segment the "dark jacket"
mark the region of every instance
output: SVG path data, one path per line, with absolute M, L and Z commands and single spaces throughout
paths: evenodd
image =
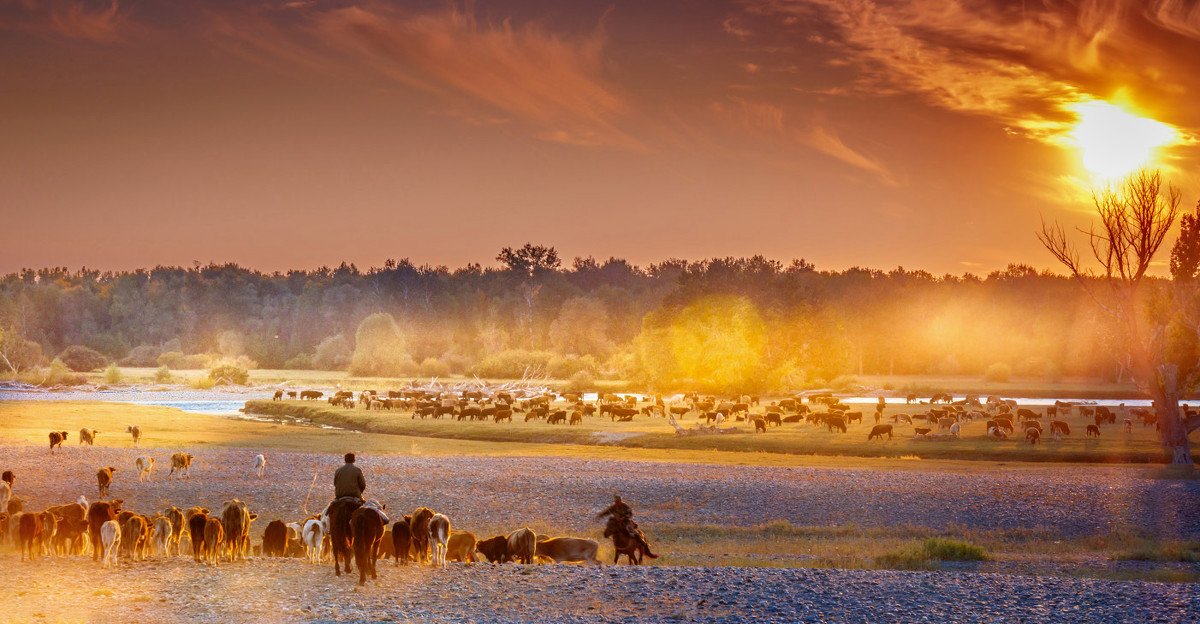
M 358 467 L 353 464 L 346 464 L 335 472 L 334 478 L 335 494 L 335 498 L 339 498 L 345 496 L 349 496 L 361 498 L 366 488 L 366 482 L 363 473 Z

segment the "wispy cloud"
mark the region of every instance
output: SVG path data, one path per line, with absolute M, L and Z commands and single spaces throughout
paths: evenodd
M 78 1 L 44 0 L 20 0 L 9 3 L 0 3 L 0 28 L 15 30 L 46 36 L 108 44 L 121 42 L 133 25 L 127 10 L 122 9 L 117 0 L 102 3 Z
M 380 4 L 364 4 L 321 10 L 301 7 L 290 17 L 258 12 L 251 21 L 216 13 L 214 21 L 239 52 L 262 55 L 261 61 L 360 73 L 366 70 L 400 85 L 432 94 L 449 106 L 479 108 L 482 118 L 501 114 L 529 126 L 530 135 L 549 141 L 575 145 L 642 149 L 641 143 L 620 127 L 620 120 L 629 110 L 624 94 L 606 78 L 605 35 L 602 17 L 592 31 L 573 35 L 552 32 L 533 21 L 518 25 L 507 19 L 497 22 L 480 20 L 472 10 L 452 7 L 440 11 L 415 13 Z

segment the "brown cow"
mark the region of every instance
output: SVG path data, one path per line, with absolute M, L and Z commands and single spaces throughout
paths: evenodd
M 281 520 L 276 519 L 270 522 L 265 528 L 262 539 L 262 554 L 266 557 L 281 557 L 285 555 L 288 541 L 288 526 Z
M 509 560 L 508 545 L 508 537 L 501 535 L 497 535 L 482 541 L 477 542 L 475 550 L 484 556 L 490 563 L 503 563 Z
M 100 432 L 96 430 L 92 430 L 85 428 L 81 428 L 79 435 L 80 440 L 79 443 L 81 445 L 86 444 L 90 446 L 94 445 L 95 436 L 99 434 Z
M 1027 441 L 1032 445 L 1036 445 L 1040 441 L 1041 433 L 1041 428 L 1029 427 L 1025 431 L 1025 436 Z
M 507 552 L 509 558 L 523 564 L 531 564 L 535 563 L 536 543 L 536 534 L 531 530 L 527 528 L 521 528 L 511 533 L 507 539 Z
M 93 560 L 99 562 L 102 555 L 102 549 L 98 547 L 101 543 L 100 527 L 107 521 L 116 520 L 121 510 L 122 500 L 116 499 L 109 502 L 99 501 L 91 504 L 87 511 L 87 516 L 89 538 L 93 547 Z
M 411 547 L 414 554 L 414 560 L 419 563 L 423 563 L 429 560 L 430 545 L 429 540 L 429 520 L 435 515 L 433 511 L 422 506 L 413 512 L 410 522 Z
M 359 570 L 359 585 L 364 585 L 368 574 L 373 579 L 377 579 L 376 564 L 379 552 L 379 544 L 383 536 L 384 518 L 378 509 L 372 505 L 368 504 L 360 507 L 352 512 L 350 519 L 350 526 L 353 537 L 353 546 L 355 562 Z
M 1086 426 L 1086 437 L 1100 437 L 1100 429 L 1098 425 L 1090 424 Z
M 193 557 L 195 562 L 207 561 L 207 556 L 205 538 L 205 530 L 208 519 L 207 512 L 197 511 L 200 508 L 194 508 L 188 512 L 187 523 L 191 540 Z
M 97 478 L 100 498 L 107 496 L 113 480 L 113 474 L 117 469 L 114 467 L 106 467 L 100 468 L 97 473 Z
M 121 525 L 122 540 L 121 545 L 122 556 L 133 561 L 140 561 L 146 544 L 146 536 L 148 529 L 148 524 L 143 516 L 135 514 L 130 516 Z
M 755 433 L 759 432 L 766 433 L 767 427 L 765 419 L 756 416 L 753 420 L 755 427 Z
M 595 540 L 570 537 L 562 537 L 558 538 L 542 538 L 537 541 L 535 550 L 537 557 L 549 559 L 557 563 L 582 561 L 591 564 L 600 565 L 597 555 L 599 546 Z
M 225 537 L 225 531 L 221 520 L 215 517 L 207 517 L 203 530 L 205 559 L 210 565 L 219 565 L 220 554 Z
M 244 502 L 234 498 L 226 503 L 222 513 L 221 520 L 223 527 L 224 539 L 228 546 L 229 561 L 245 560 L 250 548 L 249 530 L 251 522 L 259 516 L 249 512 Z
M 43 529 L 43 519 L 41 513 L 29 512 L 22 512 L 17 518 L 18 544 L 22 561 L 37 559 L 41 553 Z
M 61 448 L 62 443 L 68 438 L 68 432 L 64 431 L 53 431 L 49 433 L 50 451 L 52 455 L 55 447 Z
M 868 441 L 877 438 L 881 439 L 886 434 L 889 440 L 893 438 L 893 425 L 887 424 L 874 425 L 868 436 Z
M 169 479 L 177 470 L 181 473 L 181 478 L 185 478 L 190 479 L 190 468 L 194 456 L 187 453 L 179 452 L 173 454 L 171 458 L 171 469 L 168 475 Z
M 402 519 L 393 524 L 391 534 L 395 559 L 397 564 L 403 563 L 407 564 L 410 559 L 411 541 L 411 535 L 410 528 L 411 516 L 407 515 Z
M 470 532 L 460 531 L 452 534 L 449 539 L 447 549 L 447 559 L 451 561 L 461 561 L 469 564 L 475 562 L 474 551 L 476 550 L 477 542 L 476 536 Z

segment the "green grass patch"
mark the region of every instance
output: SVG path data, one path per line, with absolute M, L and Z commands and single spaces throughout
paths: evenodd
M 987 551 L 982 547 L 965 541 L 943 538 L 927 538 L 923 542 L 881 555 L 874 558 L 875 565 L 882 568 L 905 570 L 931 570 L 940 568 L 938 563 L 943 561 L 964 562 L 988 561 Z
M 1148 542 L 1114 555 L 1114 560 L 1125 561 L 1177 562 L 1194 563 L 1200 563 L 1200 542 Z

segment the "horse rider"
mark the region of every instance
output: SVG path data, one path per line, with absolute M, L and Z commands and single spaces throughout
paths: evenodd
M 335 499 L 346 498 L 354 498 L 360 501 L 364 500 L 363 495 L 367 486 L 362 470 L 355 465 L 356 457 L 354 453 L 348 453 L 344 455 L 345 464 L 336 471 L 334 477 Z
M 644 534 L 633 519 L 633 512 L 631 507 L 623 501 L 619 495 L 614 495 L 614 503 L 596 515 L 597 520 L 608 517 L 605 533 L 606 537 L 617 531 L 623 531 L 632 538 L 637 540 L 648 556 L 652 558 L 658 557 L 651 552 L 649 544 Z

